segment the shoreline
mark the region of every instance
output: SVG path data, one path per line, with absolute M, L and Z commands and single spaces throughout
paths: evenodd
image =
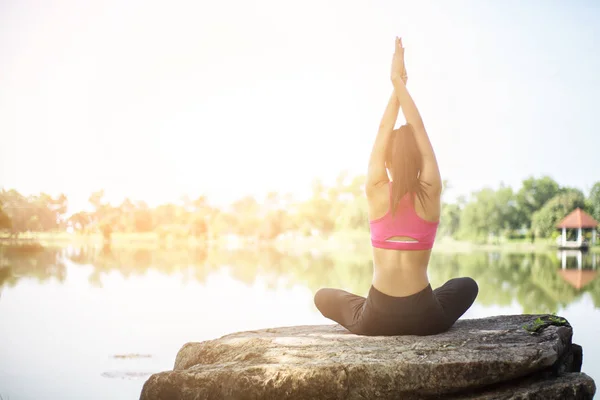
M 368 232 L 359 231 L 335 232 L 328 237 L 291 235 L 283 235 L 274 240 L 266 241 L 261 241 L 251 238 L 242 238 L 231 235 L 218 239 L 209 240 L 192 237 L 171 237 L 161 240 L 156 232 L 142 233 L 114 233 L 111 238 L 110 248 L 125 248 L 165 249 L 180 248 L 221 248 L 229 250 L 254 248 L 258 250 L 264 248 L 271 248 L 284 252 L 309 252 L 326 253 L 342 251 L 350 251 L 359 252 L 370 251 L 370 238 Z M 33 251 L 40 250 L 46 247 L 68 247 L 72 246 L 81 247 L 89 246 L 94 247 L 102 247 L 104 243 L 102 235 L 98 233 L 85 235 L 63 232 L 36 232 L 21 235 L 17 238 L 10 238 L 6 235 L 0 235 L 0 248 L 29 248 Z M 533 243 L 529 241 L 505 241 L 498 243 L 479 243 L 455 240 L 448 237 L 437 239 L 432 251 L 446 253 L 500 252 L 521 253 L 532 253 L 560 251 L 556 245 L 552 243 L 551 239 L 539 239 Z M 600 245 L 589 247 L 588 252 L 600 253 Z

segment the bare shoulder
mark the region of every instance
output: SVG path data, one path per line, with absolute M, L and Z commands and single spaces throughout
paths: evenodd
M 366 192 L 368 207 L 368 212 L 369 220 L 373 220 L 378 219 L 382 217 L 388 212 L 390 204 L 389 203 L 390 196 L 389 189 L 389 182 L 381 183 L 371 186 Z

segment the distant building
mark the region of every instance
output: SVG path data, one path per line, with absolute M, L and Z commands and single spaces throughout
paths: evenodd
M 588 248 L 588 243 L 583 238 L 583 230 L 592 230 L 592 239 L 591 244 L 594 245 L 596 241 L 596 227 L 598 226 L 598 222 L 592 217 L 584 211 L 577 207 L 574 211 L 569 214 L 557 224 L 557 228 L 562 230 L 561 236 L 559 239 L 559 247 L 562 248 L 575 249 Z M 567 229 L 577 229 L 577 239 L 573 241 L 567 241 Z

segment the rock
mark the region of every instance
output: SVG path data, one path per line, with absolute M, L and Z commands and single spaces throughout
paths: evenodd
M 596 388 L 593 379 L 583 373 L 567 373 L 560 376 L 540 376 L 513 381 L 487 388 L 477 393 L 442 396 L 446 400 L 537 400 L 559 399 L 561 400 L 582 399 L 593 399 Z
M 420 398 L 527 399 L 591 399 L 595 391 L 594 381 L 586 375 L 577 373 L 581 367 L 581 347 L 571 344 L 572 328 L 567 324 L 563 326 L 549 325 L 533 334 L 523 328 L 541 316 L 533 315 L 514 315 L 458 321 L 447 333 L 424 337 L 414 336 L 372 337 L 354 335 L 338 325 L 297 326 L 236 333 L 215 340 L 198 343 L 187 343 L 178 353 L 173 370 L 152 375 L 146 382 L 141 393 L 141 400 L 170 399 L 414 399 Z M 533 397 L 536 390 L 543 390 L 545 397 Z

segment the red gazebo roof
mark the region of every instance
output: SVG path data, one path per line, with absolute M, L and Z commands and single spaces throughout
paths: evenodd
M 577 207 L 574 211 L 569 214 L 562 220 L 557 224 L 557 228 L 565 228 L 569 229 L 582 228 L 596 228 L 599 224 L 597 221 L 584 211 Z

